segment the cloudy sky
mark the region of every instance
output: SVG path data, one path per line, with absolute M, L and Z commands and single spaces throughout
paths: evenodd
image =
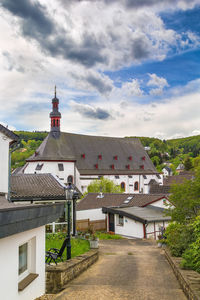
M 0 124 L 9 125 L 11 129 L 24 130 L 49 130 L 49 113 L 51 109 L 51 100 L 54 95 L 54 86 L 57 85 L 57 95 L 60 101 L 60 112 L 62 113 L 61 126 L 61 131 L 95 135 L 122 136 L 147 136 L 163 138 L 173 138 L 200 134 L 200 0 L 78 0 L 0 0 Z

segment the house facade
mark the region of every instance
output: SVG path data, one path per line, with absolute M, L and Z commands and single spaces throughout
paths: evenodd
M 125 193 L 149 193 L 149 183 L 152 179 L 162 185 L 163 180 L 162 175 L 158 173 L 141 143 L 137 138 L 121 138 L 94 136 L 76 134 L 60 132 L 60 123 L 61 115 L 59 111 L 59 102 L 55 92 L 55 96 L 52 100 L 52 112 L 50 113 L 51 125 L 51 131 L 36 151 L 27 161 L 21 172 L 27 173 L 51 173 L 59 177 L 63 183 L 71 182 L 83 193 L 87 190 L 87 186 L 94 180 L 104 177 L 113 180 L 115 184 L 119 185 Z
M 1 299 L 8 300 L 13 299 L 18 300 L 31 300 L 37 298 L 45 293 L 45 225 L 56 220 L 62 214 L 64 207 L 63 203 L 40 205 L 29 205 L 17 204 L 10 202 L 9 191 L 9 147 L 12 143 L 17 142 L 18 137 L 4 126 L 0 125 L 0 158 L 4 157 L 0 161 L 0 172 L 1 176 L 0 185 L 0 263 L 1 267 L 0 274 L 0 281 Z

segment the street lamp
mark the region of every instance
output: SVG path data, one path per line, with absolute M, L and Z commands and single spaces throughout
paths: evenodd
M 71 205 L 71 201 L 73 201 L 73 236 L 77 235 L 76 234 L 76 201 L 78 197 L 79 193 L 75 191 L 74 190 L 74 189 L 71 182 L 70 181 L 67 185 L 66 190 L 67 207 L 67 221 L 68 225 L 67 238 L 67 242 L 66 246 L 67 250 L 67 260 L 70 259 L 71 259 L 71 230 L 70 217 Z
M 71 242 L 70 235 L 71 231 L 70 224 L 70 215 L 71 205 L 71 201 L 73 197 L 73 189 L 71 183 L 68 183 L 67 188 L 66 186 L 66 191 L 67 207 L 68 207 L 67 212 L 67 222 L 68 226 L 67 235 L 67 242 L 66 246 L 67 254 L 67 260 L 70 259 L 71 259 Z

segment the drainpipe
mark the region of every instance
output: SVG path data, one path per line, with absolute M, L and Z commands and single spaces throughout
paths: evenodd
M 9 161 L 9 165 L 8 178 L 8 201 L 11 202 L 10 197 L 10 191 L 11 193 L 10 188 L 10 183 L 11 169 L 11 153 L 18 149 L 20 146 L 20 144 L 17 144 L 16 147 L 12 148 L 14 149 L 9 149 L 9 159 L 8 157 Z

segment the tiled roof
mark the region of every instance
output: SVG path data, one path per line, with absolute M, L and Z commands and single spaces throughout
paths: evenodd
M 172 184 L 180 184 L 184 183 L 185 180 L 192 180 L 190 179 L 194 178 L 194 173 L 190 172 L 186 172 L 182 173 L 178 174 L 180 175 L 169 176 L 163 179 L 163 185 L 159 185 L 157 184 L 151 185 L 150 189 L 150 193 L 153 194 L 160 194 L 158 193 L 165 194 L 170 194 L 170 189 Z
M 127 194 L 107 193 L 103 194 L 103 198 L 100 198 L 98 193 L 90 193 L 85 196 L 77 205 L 77 211 L 82 210 L 95 209 L 103 207 L 127 207 L 138 206 L 143 207 L 149 204 L 166 197 L 164 194 L 150 195 L 152 194 Z M 128 203 L 124 203 L 130 196 L 130 198 L 132 197 Z
M 51 133 L 50 133 L 36 151 L 27 161 L 76 161 L 76 165 L 81 175 L 94 174 L 102 175 L 109 174 L 133 174 L 134 172 L 144 174 L 152 173 L 154 174 L 158 173 L 141 143 L 138 138 L 119 138 L 83 135 L 68 133 L 61 133 L 59 138 L 54 138 Z
M 34 198 L 35 200 L 39 199 L 60 199 L 58 200 L 66 199 L 64 188 L 64 185 L 57 180 L 52 174 L 19 174 L 15 175 L 11 175 L 11 199 L 14 200 L 19 200 L 32 199 Z
M 7 128 L 0 124 L 0 132 L 1 132 L 8 137 L 14 141 L 18 141 L 19 137 Z
M 184 182 L 186 180 L 190 180 L 194 177 L 194 173 L 185 173 L 184 171 L 183 175 L 181 172 L 179 175 L 169 176 L 165 178 L 164 177 L 163 185 L 167 185 L 169 186 L 175 183 L 176 184 L 180 184 Z

